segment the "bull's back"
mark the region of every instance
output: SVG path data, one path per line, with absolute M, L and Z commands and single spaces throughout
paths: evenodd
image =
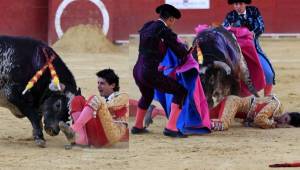
M 45 44 L 40 41 L 38 41 L 31 38 L 25 37 L 0 36 L 0 107 L 5 107 L 9 109 L 15 116 L 19 117 L 23 117 L 23 114 L 12 104 L 8 100 L 11 98 L 15 98 L 14 91 L 13 86 L 18 85 L 22 87 L 25 87 L 27 81 L 34 72 L 32 60 L 38 46 Z
M 22 37 L 4 36 L 0 36 L 0 57 L 2 58 L 7 56 L 10 54 L 12 54 L 11 58 L 12 57 L 19 57 L 15 59 L 23 59 L 28 61 L 28 59 L 31 59 L 38 46 L 45 46 L 46 44 L 41 41 L 39 41 L 29 37 Z
M 200 47 L 203 52 L 204 58 L 203 64 L 205 65 L 205 63 L 210 63 L 214 61 L 221 61 L 227 63 L 231 68 L 231 69 L 235 70 L 234 73 L 238 73 L 240 69 L 239 67 L 241 58 L 242 55 L 238 44 L 237 41 L 232 33 L 225 29 L 225 28 L 221 26 L 219 27 L 211 28 L 204 31 L 197 36 L 197 37 L 200 41 Z
M 0 77 L 4 75 L 6 75 L 12 78 L 23 80 L 28 79 L 28 76 L 31 76 L 33 71 L 35 71 L 38 66 L 33 63 L 34 56 L 37 56 L 37 47 L 46 45 L 42 42 L 28 37 L 20 37 L 4 36 L 0 36 L 0 62 L 1 60 L 0 69 Z
M 6 69 L 5 73 L 9 77 L 15 79 L 12 80 L 21 83 L 27 83 L 32 76 L 46 63 L 46 57 L 42 49 L 46 49 L 49 56 L 54 54 L 56 57 L 53 62 L 53 64 L 56 69 L 58 75 L 63 83 L 71 84 L 72 88 L 72 91 L 76 90 L 76 84 L 73 76 L 71 72 L 67 67 L 60 57 L 53 50 L 53 49 L 43 42 L 29 37 L 0 36 L 0 62 L 5 60 L 4 64 L 0 64 L 0 69 L 4 68 L 5 65 Z M 44 75 L 40 79 L 47 79 L 46 83 L 50 81 L 50 74 L 46 71 Z

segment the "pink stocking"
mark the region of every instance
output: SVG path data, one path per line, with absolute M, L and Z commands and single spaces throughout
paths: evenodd
M 181 109 L 180 109 L 178 104 L 172 103 L 171 106 L 171 110 L 168 123 L 167 122 L 166 128 L 173 131 L 178 131 L 176 124 L 177 124 L 177 120 L 181 111 Z
M 93 114 L 94 110 L 87 106 L 85 106 L 82 112 L 73 112 L 72 115 L 74 122 L 74 124 L 70 127 L 80 136 L 76 136 L 76 141 L 75 139 L 76 144 L 87 145 L 88 145 L 88 140 L 86 132 L 85 125 L 93 116 Z

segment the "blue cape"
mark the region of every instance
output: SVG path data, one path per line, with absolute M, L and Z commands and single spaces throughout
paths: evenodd
M 195 87 L 197 81 L 200 81 L 198 71 L 198 67 L 191 67 L 191 65 L 187 66 L 183 71 L 178 71 L 177 69 L 179 65 L 180 61 L 172 51 L 168 49 L 163 61 L 159 64 L 164 68 L 164 75 L 169 75 L 172 73 L 176 72 L 176 80 L 188 90 L 188 95 L 185 101 L 181 112 L 177 122 L 177 127 L 182 133 L 187 134 L 203 134 L 210 133 L 210 126 L 207 122 L 205 123 L 203 122 L 201 114 L 206 114 L 206 119 L 209 113 L 200 113 L 199 109 L 197 109 L 195 102 L 201 102 L 199 101 L 195 101 L 194 95 L 198 93 L 200 89 L 203 93 L 201 85 L 201 89 Z M 169 117 L 172 100 L 173 96 L 172 94 L 162 93 L 155 89 L 155 100 L 159 101 L 166 113 L 166 116 Z M 207 103 L 203 106 L 207 107 Z M 206 103 L 206 98 L 205 101 Z

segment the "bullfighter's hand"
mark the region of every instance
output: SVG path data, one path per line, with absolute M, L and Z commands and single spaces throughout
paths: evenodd
M 224 123 L 225 122 L 220 121 L 222 120 L 216 119 L 211 119 L 211 129 L 215 131 L 224 131 L 225 130 Z

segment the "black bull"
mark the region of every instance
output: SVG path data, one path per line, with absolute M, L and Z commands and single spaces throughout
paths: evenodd
M 225 96 L 232 95 L 240 95 L 240 82 L 243 81 L 246 85 L 249 91 L 256 96 L 258 96 L 257 92 L 252 83 L 247 65 L 236 39 L 233 34 L 228 31 L 223 27 L 216 27 L 207 29 L 199 33 L 196 37 L 193 43 L 195 47 L 196 46 L 200 48 L 203 56 L 203 61 L 200 72 L 201 80 L 208 103 L 210 108 L 212 107 L 222 100 Z M 195 49 L 193 52 L 193 56 L 197 59 L 197 52 Z
M 57 135 L 59 131 L 58 123 L 60 120 L 64 121 L 68 121 L 68 104 L 71 98 L 76 92 L 76 84 L 73 75 L 58 55 L 48 46 L 42 42 L 30 38 L 18 37 L 0 36 L 0 99 L 0 106 L 7 107 L 17 118 L 27 117 L 31 122 L 33 129 L 33 137 L 37 145 L 43 147 L 45 146 L 45 141 L 42 130 L 43 126 L 42 117 L 44 117 L 44 128 L 47 133 L 52 136 Z M 27 83 L 39 69 L 43 67 L 47 61 L 47 54 L 50 56 L 56 56 L 52 63 L 53 64 L 60 79 L 60 81 L 65 87 L 63 91 L 52 91 L 48 88 L 51 81 L 51 76 L 49 70 L 46 70 L 34 86 L 26 93 L 23 96 L 22 93 Z M 43 50 L 47 53 L 46 55 Z

